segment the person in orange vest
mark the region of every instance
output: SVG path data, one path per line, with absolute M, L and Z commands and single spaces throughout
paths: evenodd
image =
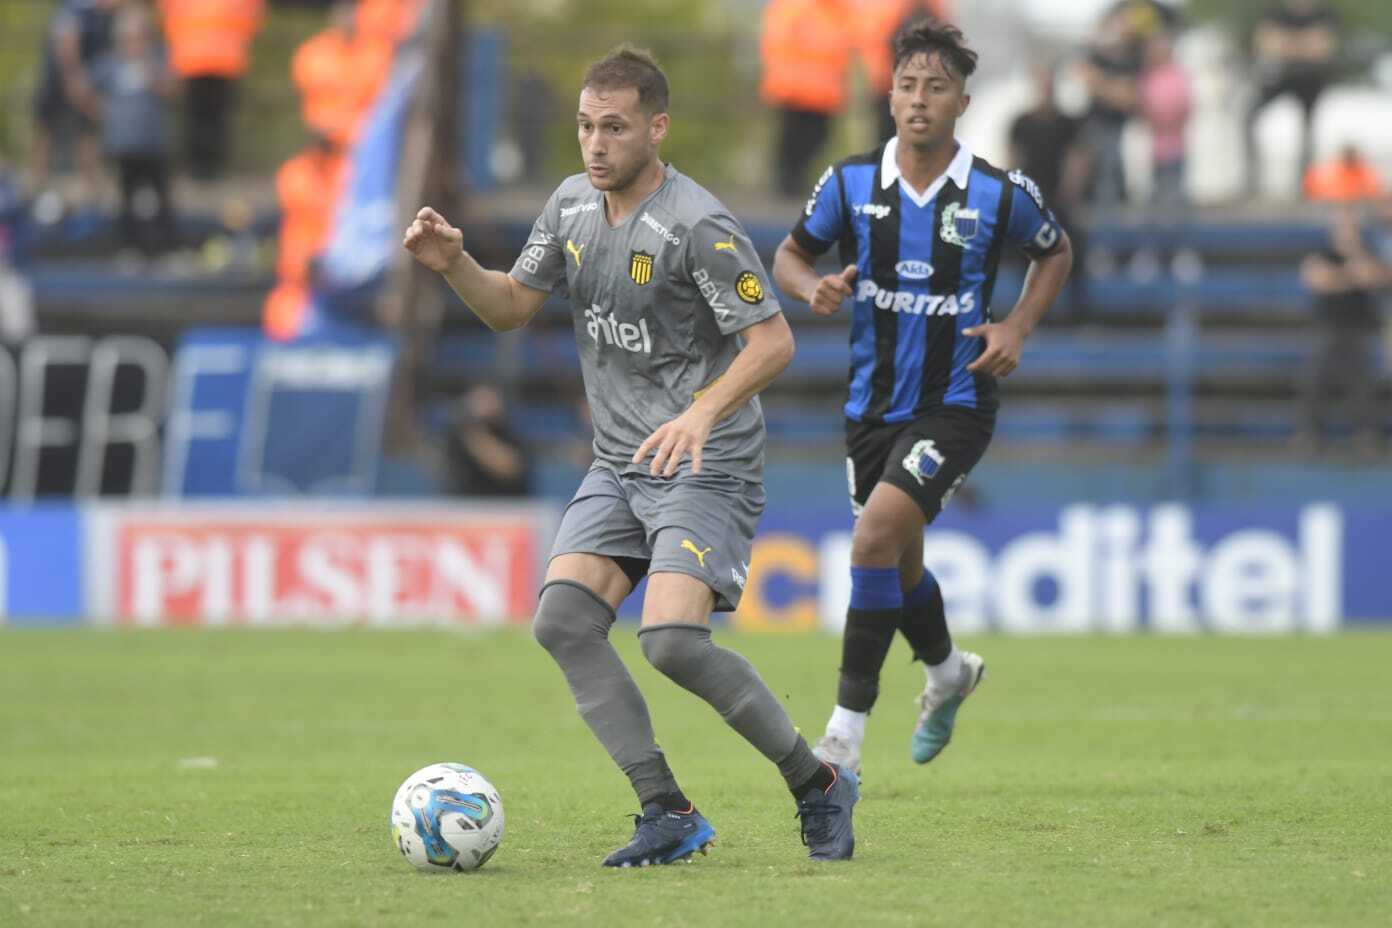
M 828 136 L 831 118 L 843 110 L 846 100 L 846 73 L 852 46 L 852 20 L 856 10 L 851 0 L 772 0 L 765 9 L 762 26 L 761 51 L 764 71 L 759 90 L 763 100 L 780 113 L 774 170 L 776 188 L 785 196 L 797 196 L 806 189 L 807 170 Z
M 1330 161 L 1313 163 L 1306 172 L 1303 183 L 1306 197 L 1312 201 L 1348 202 L 1375 198 L 1382 195 L 1384 187 L 1376 169 L 1369 163 L 1356 145 L 1348 144 L 1343 147 L 1338 157 Z
M 277 261 L 278 284 L 267 299 L 263 312 L 263 328 L 268 336 L 280 340 L 295 338 L 301 331 L 313 276 L 313 263 L 328 241 L 334 209 L 347 178 L 348 162 L 341 149 L 329 138 L 317 137 L 306 148 L 283 164 L 276 174 L 276 190 L 281 213 Z
M 356 27 L 361 36 L 393 45 L 405 37 L 417 20 L 422 6 L 422 0 L 358 0 L 356 11 Z
M 172 70 L 183 82 L 185 105 L 185 144 L 189 170 L 196 179 L 210 182 L 223 174 L 231 149 L 230 124 L 236 84 L 249 69 L 251 42 L 264 21 L 264 0 L 159 0 Z
M 391 65 L 393 44 L 378 37 L 366 36 L 358 29 L 357 6 L 345 0 L 331 7 L 329 27 L 308 39 L 295 51 L 291 66 L 293 82 L 301 94 L 302 117 L 310 130 L 344 146 L 353 143 L 362 118 L 385 83 Z
M 892 81 L 892 60 L 891 45 L 894 34 L 909 20 L 925 12 L 942 21 L 951 21 L 949 0 L 859 0 L 857 5 L 855 31 L 858 56 L 865 71 L 871 97 L 871 109 L 876 119 L 874 145 L 896 135 L 896 128 L 887 101 Z

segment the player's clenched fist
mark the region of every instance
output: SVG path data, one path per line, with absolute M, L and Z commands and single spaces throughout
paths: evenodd
M 838 311 L 845 299 L 853 295 L 853 285 L 857 275 L 857 265 L 847 265 L 839 274 L 827 275 L 819 281 L 809 302 L 812 311 L 818 315 L 829 316 Z
M 403 244 L 421 264 L 436 272 L 445 273 L 462 254 L 462 232 L 451 225 L 433 209 L 426 207 L 421 209 L 405 233 Z

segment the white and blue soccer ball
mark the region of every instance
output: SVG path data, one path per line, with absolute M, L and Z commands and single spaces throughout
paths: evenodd
M 475 870 L 485 864 L 497 850 L 504 831 L 504 812 L 501 799 L 495 787 L 477 770 L 459 763 L 436 763 L 416 771 L 401 784 L 392 802 L 391 825 L 393 840 L 405 859 L 421 870 L 442 872 Z

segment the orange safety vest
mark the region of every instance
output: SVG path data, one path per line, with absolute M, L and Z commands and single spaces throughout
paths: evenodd
M 359 0 L 355 17 L 356 30 L 363 37 L 396 43 L 405 36 L 415 24 L 422 6 L 422 0 Z
M 250 45 L 264 18 L 264 0 L 159 0 L 173 72 L 184 78 L 210 76 L 237 78 L 245 74 L 249 65 Z
M 859 55 L 872 91 L 878 94 L 888 93 L 892 84 L 892 55 L 891 42 L 896 31 L 910 16 L 920 11 L 942 19 L 948 19 L 948 0 L 860 0 L 858 5 L 856 39 Z
M 292 61 L 292 79 L 301 94 L 302 117 L 309 128 L 341 145 L 349 144 L 355 139 L 360 122 L 384 84 L 390 69 L 393 51 L 389 43 L 374 39 L 350 37 L 339 29 L 328 29 L 309 38 L 296 51 Z
M 277 272 L 280 279 L 304 283 L 308 281 L 309 263 L 327 242 L 334 207 L 338 200 L 347 174 L 347 160 L 342 154 L 328 154 L 310 148 L 282 164 L 276 175 L 276 190 L 281 211 L 277 263 Z
M 764 72 L 760 87 L 761 96 L 768 104 L 834 115 L 844 106 L 846 95 L 846 72 L 853 41 L 853 7 L 845 0 L 772 0 L 765 9 L 761 45 Z
M 1363 160 L 1350 163 L 1340 160 L 1311 165 L 1304 178 L 1305 197 L 1313 201 L 1337 201 L 1344 202 L 1377 197 L 1382 194 L 1382 183 L 1375 170 Z
M 267 336 L 277 340 L 293 339 L 301 333 L 310 298 L 309 265 L 327 243 L 334 209 L 347 178 L 348 164 L 345 156 L 308 149 L 293 157 L 282 165 L 276 176 L 276 189 L 282 213 L 278 244 L 277 269 L 279 280 L 263 305 L 263 330 Z

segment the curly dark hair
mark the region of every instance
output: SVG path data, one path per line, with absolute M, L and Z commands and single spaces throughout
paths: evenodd
M 896 74 L 902 65 L 918 54 L 936 55 L 950 73 L 965 80 L 973 74 L 977 66 L 978 54 L 966 46 L 964 34 L 953 25 L 926 15 L 911 20 L 898 30 L 892 39 L 893 70 Z
M 582 87 L 602 91 L 610 91 L 632 87 L 638 91 L 640 108 L 650 115 L 667 112 L 669 101 L 669 86 L 667 78 L 652 53 L 625 43 L 614 48 L 602 59 L 590 65 L 584 75 Z

